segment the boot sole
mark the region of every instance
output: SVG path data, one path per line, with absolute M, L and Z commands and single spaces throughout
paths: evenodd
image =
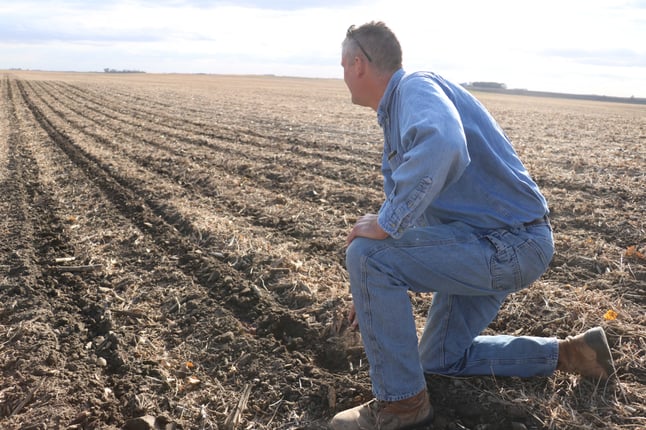
M 597 355 L 596 360 L 603 368 L 607 374 L 604 380 L 613 375 L 615 371 L 610 349 L 605 333 L 601 327 L 596 327 L 589 330 L 584 333 L 584 342 L 593 349 Z

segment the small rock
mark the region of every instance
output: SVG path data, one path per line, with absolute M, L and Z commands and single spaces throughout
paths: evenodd
M 107 361 L 106 359 L 102 357 L 98 357 L 96 361 L 96 364 L 100 367 L 106 367 L 107 365 Z

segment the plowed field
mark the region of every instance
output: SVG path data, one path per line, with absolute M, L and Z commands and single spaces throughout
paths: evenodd
M 377 210 L 381 202 L 380 154 L 382 137 L 373 111 L 353 106 L 343 81 L 263 77 L 79 74 L 0 72 L 0 429 L 273 429 L 324 428 L 332 414 L 371 398 L 366 361 L 358 334 L 347 330 L 345 315 L 349 301 L 343 246 L 346 233 L 359 215 Z M 547 378 L 428 378 L 428 385 L 436 412 L 435 429 L 646 429 L 646 231 L 646 106 L 478 94 L 499 121 L 550 202 L 557 252 L 548 272 L 529 289 L 511 296 L 487 332 L 565 337 L 599 324 L 606 328 L 617 367 L 617 378 L 601 386 L 563 373 Z M 430 297 L 410 295 L 421 327 Z

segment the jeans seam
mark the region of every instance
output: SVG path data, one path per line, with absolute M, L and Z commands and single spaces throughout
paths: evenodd
M 371 376 L 379 380 L 373 383 L 373 388 L 384 386 L 384 381 L 380 374 L 374 370 L 381 369 L 384 367 L 380 360 L 381 352 L 380 346 L 375 335 L 375 331 L 372 327 L 372 313 L 370 305 L 371 294 L 368 286 L 367 263 L 369 259 L 375 252 L 365 255 L 361 260 L 360 266 L 361 268 L 361 287 L 365 299 L 364 304 L 364 309 L 360 310 L 368 317 L 366 322 L 369 327 L 368 332 L 370 335 L 366 340 L 371 343 L 375 352 L 375 357 L 373 357 L 375 363 L 371 365 Z M 379 393 L 375 392 L 374 395 L 378 398 L 382 397 L 385 393 Z
M 440 359 L 440 364 L 441 368 L 446 369 L 447 365 L 446 360 L 446 355 L 445 346 L 447 342 L 448 328 L 452 312 L 453 304 L 453 296 L 448 296 L 448 310 L 442 324 L 442 331 L 439 355 Z

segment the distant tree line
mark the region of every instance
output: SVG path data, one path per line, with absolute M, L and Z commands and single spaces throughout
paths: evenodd
M 144 71 L 134 70 L 128 70 L 126 69 L 120 70 L 109 68 L 104 68 L 104 72 L 107 73 L 145 73 Z
M 571 99 L 592 100 L 610 102 L 628 103 L 637 104 L 642 104 L 646 105 L 646 98 L 638 98 L 634 96 L 628 97 L 618 97 L 599 95 L 572 94 L 540 91 L 533 91 L 525 89 L 508 89 L 504 83 L 490 82 L 472 82 L 460 83 L 464 88 L 468 90 L 482 91 L 489 92 L 507 94 L 523 95 L 544 97 L 565 98 Z
M 506 84 L 502 83 L 494 82 L 488 82 L 479 81 L 475 82 L 468 83 L 464 86 L 468 86 L 476 88 L 498 89 L 507 89 L 507 88 Z

